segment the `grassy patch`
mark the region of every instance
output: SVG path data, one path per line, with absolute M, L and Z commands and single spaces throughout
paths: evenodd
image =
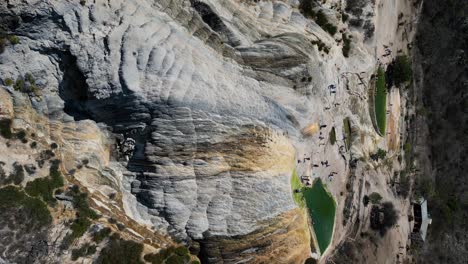
M 293 195 L 293 199 L 296 204 L 297 205 L 301 208 L 303 208 L 305 205 L 302 192 L 302 185 L 298 176 L 296 170 L 294 170 L 291 177 L 291 186 Z M 296 190 L 299 190 L 299 192 L 296 192 Z
M 343 130 L 345 139 L 346 149 L 350 149 L 351 145 L 351 125 L 348 117 L 343 119 Z
M 35 222 L 40 227 L 51 224 L 52 218 L 48 209 L 46 205 L 39 199 L 27 196 L 24 191 L 17 187 L 12 186 L 8 186 L 0 189 L 0 215 L 7 215 L 9 210 L 20 210 L 25 218 L 25 220 L 30 220 Z
M 334 145 L 336 142 L 336 132 L 334 127 L 333 126 L 329 134 L 329 140 L 331 145 Z
M 374 95 L 375 97 L 375 112 L 377 124 L 379 131 L 381 135 L 384 135 L 386 131 L 386 119 L 387 93 L 385 77 L 385 73 L 383 69 L 379 67 L 377 77 L 376 90 Z

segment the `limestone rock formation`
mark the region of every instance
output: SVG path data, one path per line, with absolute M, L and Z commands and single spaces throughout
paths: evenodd
M 12 120 L 11 129 L 35 134 L 46 143 L 56 142 L 60 146 L 61 170 L 69 183 L 85 188 L 90 194 L 91 206 L 104 216 L 120 221 L 124 238 L 145 244 L 143 252 L 148 253 L 180 244 L 190 246 L 192 256 L 183 261 L 195 260 L 195 254 L 205 263 L 302 263 L 315 253 L 306 212 L 294 203 L 290 183 L 294 168 L 302 175 L 308 169 L 297 166 L 297 161 L 310 156 L 317 163 L 328 158 L 339 175 L 328 188 L 337 201 L 336 227 L 331 248 L 338 246 L 363 212 L 358 209 L 365 179 L 358 175 L 380 165 L 363 163 L 366 157 L 388 142 L 373 130 L 367 99 L 369 82 L 376 69 L 383 45 L 400 36 L 397 16 L 406 6 L 403 0 L 381 5 L 372 1 L 320 1 L 304 10 L 304 1 L 194 0 L 64 0 L 9 0 L 0 2 L 0 27 L 2 36 L 15 36 L 19 41 L 9 41 L 0 57 L 0 120 Z M 14 158 L 26 163 L 27 150 L 15 144 L 15 156 L 0 155 L 0 160 L 12 169 Z M 323 137 L 333 128 L 337 135 L 337 145 L 330 145 Z M 357 181 L 350 181 L 350 162 L 359 163 Z M 71 262 L 54 246 L 53 262 Z M 315 20 L 306 12 L 323 12 L 327 25 Z M 311 124 L 326 125 L 310 135 L 302 134 Z M 350 25 L 343 17 L 348 11 L 354 20 L 365 21 Z M 395 53 L 406 42 L 401 40 L 392 47 Z M 349 121 L 352 130 L 346 138 L 345 119 Z M 62 207 L 67 205 L 66 196 L 57 196 Z M 385 197 L 392 200 L 395 195 L 386 189 Z M 326 171 L 319 171 L 318 176 L 327 180 Z M 23 261 L 7 254 L 7 261 Z M 369 184 L 379 187 L 384 182 L 377 180 Z M 0 251 L 7 252 L 6 245 L 0 243 Z M 100 258 L 85 257 L 89 263 Z M 391 173 L 378 169 L 377 175 Z M 64 237 L 55 227 L 56 237 Z M 2 143 L 1 151 L 11 148 Z M 338 91 L 329 90 L 332 84 Z

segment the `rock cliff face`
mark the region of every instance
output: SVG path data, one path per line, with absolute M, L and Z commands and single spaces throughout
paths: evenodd
M 391 5 L 365 1 L 327 1 L 304 7 L 304 1 L 193 0 L 33 1 L 9 0 L 0 2 L 0 28 L 4 36 L 16 36 L 20 42 L 11 41 L 0 56 L 1 105 L 2 120 L 13 120 L 12 130 L 26 129 L 60 143 L 61 168 L 67 180 L 87 189 L 93 199 L 92 207 L 107 216 L 119 219 L 134 229 L 125 238 L 145 242 L 145 250 L 171 247 L 176 241 L 191 245 L 192 252 L 208 263 L 274 263 L 300 263 L 309 258 L 311 241 L 306 214 L 295 206 L 291 193 L 290 178 L 298 160 L 312 155 L 315 163 L 328 157 L 340 175 L 330 190 L 337 200 L 337 225 L 332 248 L 340 242 L 352 224 L 345 221 L 342 212 L 360 203 L 361 196 L 343 196 L 343 191 L 362 189 L 363 180 L 348 184 L 349 160 L 356 162 L 375 150 L 378 144 L 388 144 L 373 130 L 367 103 L 368 84 L 382 50 L 382 46 L 399 34 L 398 13 L 405 5 L 405 1 L 392 1 Z M 343 121 L 346 117 L 352 123 L 351 150 L 330 145 L 321 138 L 334 126 L 340 145 L 345 145 Z M 302 132 L 312 124 L 325 124 L 327 128 L 314 138 Z M 316 22 L 309 16 L 310 12 L 324 14 L 327 24 Z M 11 165 L 13 158 L 2 155 L 1 159 Z M 332 94 L 328 85 L 335 85 L 338 90 Z M 397 43 L 391 47 L 395 53 L 400 47 Z M 343 16 L 350 17 L 355 23 L 351 25 Z M 297 168 L 300 174 L 306 173 L 306 168 Z M 58 252 L 55 261 L 64 259 Z M 31 116 L 20 115 L 27 109 Z
M 428 194 L 434 229 L 421 253 L 420 263 L 463 263 L 468 261 L 468 253 L 466 249 L 466 221 L 468 204 L 466 182 L 467 151 L 466 136 L 468 115 L 467 108 L 466 90 L 468 82 L 467 66 L 468 38 L 468 22 L 466 16 L 468 5 L 467 1 L 451 1 L 443 2 L 427 0 L 424 4 L 416 39 L 417 54 L 416 61 L 421 70 L 420 83 L 423 96 L 421 103 L 427 110 L 427 117 L 428 144 L 431 161 L 429 173 L 422 175 L 421 181 L 427 183 L 430 188 Z

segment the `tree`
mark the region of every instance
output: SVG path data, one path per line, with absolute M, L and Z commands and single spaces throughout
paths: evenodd
M 374 192 L 369 195 L 369 199 L 372 204 L 376 204 L 380 203 L 380 202 L 382 198 L 380 194 L 376 192 Z
M 395 209 L 393 203 L 389 202 L 386 202 L 382 204 L 382 209 L 380 210 L 384 213 L 383 226 L 383 227 L 388 229 L 389 228 L 393 226 L 397 223 L 398 219 L 397 211 Z
M 377 152 L 377 154 L 378 158 L 383 160 L 386 156 L 387 152 L 384 150 L 379 148 Z
M 400 86 L 399 85 L 409 81 L 412 79 L 412 67 L 411 63 L 409 59 L 406 55 L 401 55 L 403 56 L 397 56 L 394 62 L 393 61 L 392 73 L 393 81 L 395 85 L 396 86 Z

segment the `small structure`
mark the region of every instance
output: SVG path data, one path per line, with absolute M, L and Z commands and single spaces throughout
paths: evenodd
M 428 226 L 431 224 L 432 220 L 428 214 L 427 205 L 427 199 L 421 198 L 413 203 L 413 209 L 414 223 L 411 235 L 411 239 L 413 243 L 417 244 L 421 244 L 425 241 L 427 233 Z

